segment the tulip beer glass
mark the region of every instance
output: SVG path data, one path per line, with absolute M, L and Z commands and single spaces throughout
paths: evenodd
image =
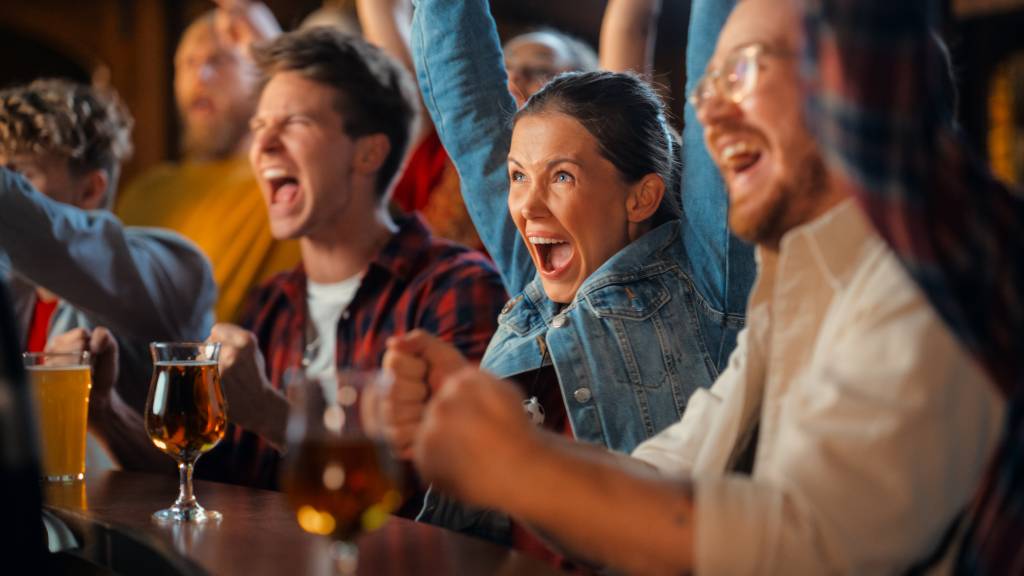
M 184 522 L 202 522 L 221 519 L 220 513 L 204 509 L 195 499 L 192 480 L 193 468 L 197 459 L 216 445 L 224 435 L 227 423 L 226 405 L 221 388 L 218 366 L 219 343 L 156 343 L 150 344 L 154 367 L 146 405 L 145 420 L 146 430 L 153 444 L 172 457 L 178 464 L 180 476 L 180 489 L 178 498 L 171 507 L 154 513 L 154 518 L 161 521 Z

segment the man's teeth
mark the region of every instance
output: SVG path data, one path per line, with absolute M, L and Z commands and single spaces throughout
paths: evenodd
M 557 239 L 540 237 L 529 237 L 530 243 L 535 245 L 540 244 L 561 244 L 566 241 Z
M 279 168 L 268 168 L 261 172 L 262 177 L 266 180 L 268 180 L 287 177 L 288 176 L 287 172 L 283 169 Z
M 723 160 L 728 161 L 739 155 L 752 152 L 752 148 L 745 142 L 739 142 L 726 146 L 723 150 L 721 154 Z

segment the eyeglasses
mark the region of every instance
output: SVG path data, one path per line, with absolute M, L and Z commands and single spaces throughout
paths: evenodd
M 697 112 L 711 99 L 717 95 L 737 104 L 748 98 L 757 86 L 762 56 L 769 55 L 788 57 L 792 55 L 783 51 L 773 49 L 762 43 L 753 43 L 735 48 L 725 59 L 720 66 L 707 71 L 698 82 L 688 98 L 689 102 Z
M 506 65 L 506 71 L 509 76 L 517 75 L 520 76 L 525 84 L 536 83 L 545 84 L 559 74 L 560 70 L 547 66 L 510 65 Z

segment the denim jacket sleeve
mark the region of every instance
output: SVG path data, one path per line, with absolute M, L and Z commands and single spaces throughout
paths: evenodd
M 508 90 L 501 49 L 495 25 L 486 0 L 416 0 L 412 31 L 413 58 L 423 99 L 441 141 L 459 173 L 462 192 L 469 213 L 485 246 L 495 262 L 510 296 L 518 293 L 536 276 L 532 260 L 509 215 L 507 205 L 508 183 L 506 163 L 511 135 L 510 119 L 515 110 L 515 103 Z
M 36 190 L 22 176 L 0 167 L 0 251 L 9 258 L 12 271 L 35 285 L 43 286 L 121 336 L 157 339 L 190 339 L 202 337 L 212 322 L 212 308 L 216 293 L 210 266 L 201 252 L 184 238 L 170 232 L 159 230 L 125 228 L 113 214 L 107 211 L 86 211 L 52 200 Z
M 681 197 L 684 214 L 683 237 L 692 270 L 692 277 L 698 291 L 712 305 L 725 314 L 743 315 L 756 271 L 752 247 L 731 234 L 728 227 L 728 197 L 720 173 L 706 150 L 703 138 L 703 129 L 692 106 L 687 102 L 684 109 L 685 126 L 682 137 L 683 173 Z M 686 60 L 687 79 L 686 94 L 690 93 L 703 74 L 714 51 L 719 33 L 730 13 L 735 2 L 731 0 L 692 0 Z

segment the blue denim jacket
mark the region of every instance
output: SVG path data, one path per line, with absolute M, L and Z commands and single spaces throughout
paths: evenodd
M 576 438 L 625 452 L 680 418 L 690 394 L 699 386 L 710 387 L 733 349 L 755 270 L 751 248 L 733 237 L 727 228 L 727 197 L 716 169 L 704 149 L 699 125 L 688 106 L 684 142 L 683 221 L 659 226 L 620 251 L 584 281 L 574 300 L 563 309 L 545 296 L 528 250 L 513 223 L 507 208 L 508 179 L 506 166 L 515 102 L 509 94 L 499 39 L 486 0 L 417 0 L 412 32 L 413 56 L 422 96 L 440 138 L 459 173 L 466 206 L 512 297 L 499 318 L 499 327 L 482 362 L 483 367 L 502 377 L 539 368 L 544 357 L 554 365 Z M 699 45 L 686 60 L 692 83 L 702 72 L 733 2 L 694 0 L 691 12 L 690 46 Z M 428 499 L 422 518 L 467 530 L 474 522 L 453 517 L 442 503 Z

